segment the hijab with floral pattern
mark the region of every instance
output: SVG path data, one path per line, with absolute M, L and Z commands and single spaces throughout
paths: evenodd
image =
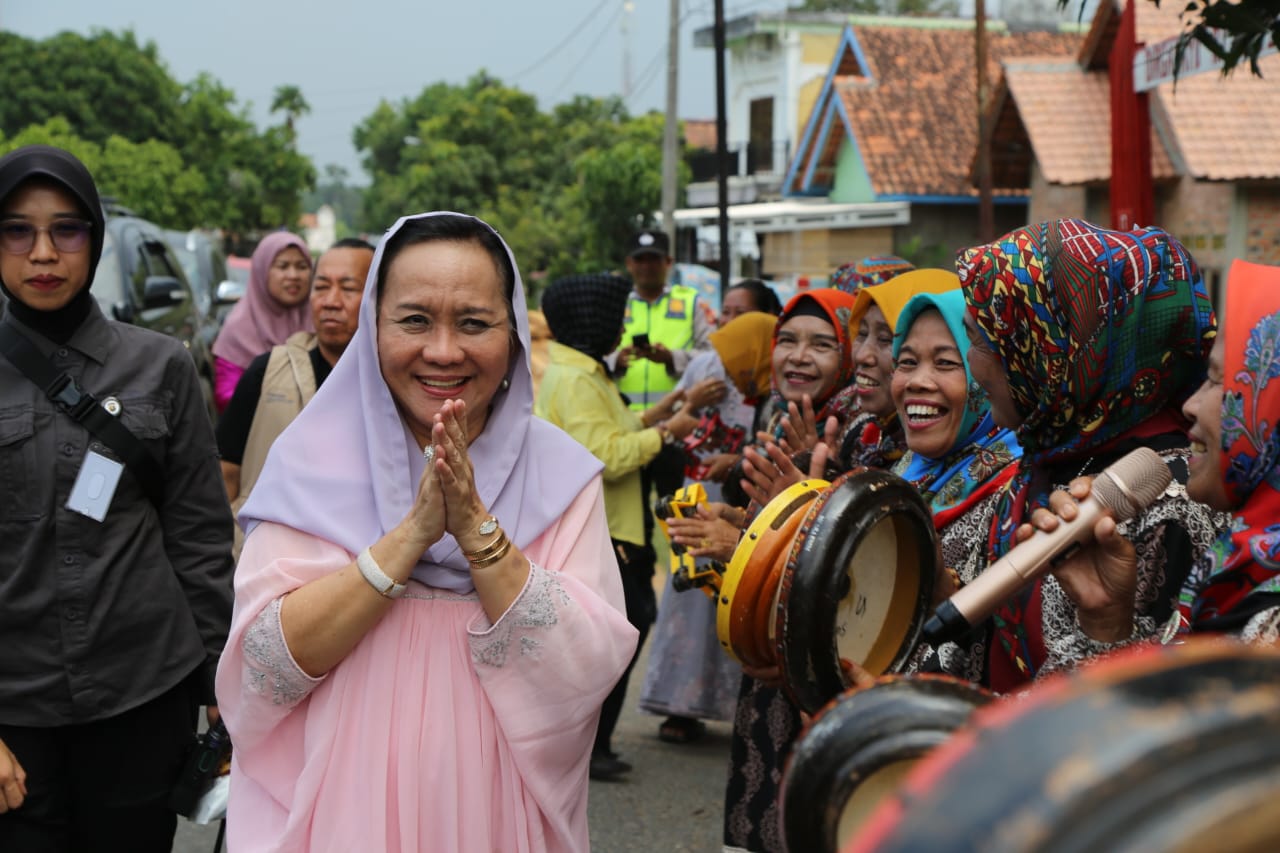
M 1236 260 L 1229 271 L 1224 324 L 1223 389 L 1221 433 L 1223 485 L 1235 509 L 1231 530 L 1224 531 L 1205 558 L 1209 563 L 1192 574 L 1204 579 L 1197 589 L 1184 589 L 1179 602 L 1182 626 L 1191 630 L 1216 630 L 1229 616 L 1234 624 L 1259 610 L 1280 604 L 1280 501 L 1280 435 L 1276 430 L 1280 411 L 1280 268 Z

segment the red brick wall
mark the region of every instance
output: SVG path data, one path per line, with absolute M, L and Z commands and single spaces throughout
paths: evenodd
M 1245 260 L 1267 264 L 1280 264 L 1280 188 L 1264 187 L 1243 188 L 1246 208 Z
M 1028 223 L 1034 223 L 1065 218 L 1087 218 L 1086 203 L 1086 191 L 1083 185 L 1071 185 L 1051 184 L 1045 181 L 1037 163 L 1032 163 L 1031 198 L 1028 214 Z
M 1165 228 L 1182 242 L 1208 276 L 1211 270 L 1224 271 L 1230 261 L 1227 239 L 1231 221 L 1231 211 L 1235 194 L 1235 185 L 1231 183 L 1198 181 L 1187 176 L 1157 193 L 1157 224 Z

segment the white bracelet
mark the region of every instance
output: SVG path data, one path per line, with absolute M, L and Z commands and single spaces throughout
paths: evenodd
M 373 557 L 369 548 L 366 548 L 357 555 L 356 563 L 362 575 L 374 590 L 384 597 L 395 599 L 404 595 L 407 589 L 407 585 L 396 582 L 381 569 Z

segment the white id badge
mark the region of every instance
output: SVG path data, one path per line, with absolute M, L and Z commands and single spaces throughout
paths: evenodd
M 105 518 L 124 468 L 123 464 L 108 458 L 90 450 L 87 454 L 74 484 L 66 505 L 71 510 L 100 522 Z

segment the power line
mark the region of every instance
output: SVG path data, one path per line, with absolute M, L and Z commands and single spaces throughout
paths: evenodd
M 631 94 L 628 106 L 643 93 L 656 77 L 656 71 L 663 66 L 661 61 L 665 56 L 667 48 L 665 44 L 653 57 L 641 72 Z
M 578 35 L 581 31 L 587 27 L 612 0 L 603 0 L 590 11 L 585 18 L 568 33 L 562 41 L 558 43 L 546 53 L 526 68 L 515 74 L 512 79 L 517 80 L 536 70 L 542 65 L 554 57 Z
M 622 13 L 623 8 L 619 5 L 614 14 L 590 42 L 586 52 L 570 70 L 568 74 L 551 93 L 550 99 L 554 100 L 592 55 L 601 42 L 605 33 L 613 26 Z

